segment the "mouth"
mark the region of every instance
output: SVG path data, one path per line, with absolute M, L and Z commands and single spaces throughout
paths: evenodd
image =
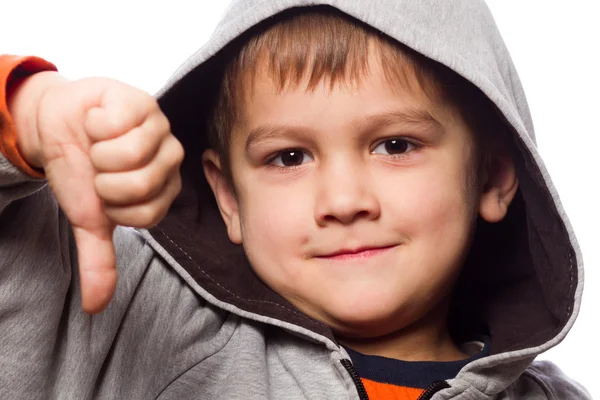
M 384 253 L 396 247 L 396 245 L 390 245 L 392 246 L 369 247 L 363 247 L 355 249 L 341 249 L 331 253 L 314 257 L 316 258 L 325 260 L 336 261 L 359 259 L 364 259 L 373 257 Z

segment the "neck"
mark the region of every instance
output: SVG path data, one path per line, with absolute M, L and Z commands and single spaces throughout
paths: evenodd
M 338 338 L 341 344 L 363 354 L 374 355 L 406 361 L 456 361 L 470 357 L 459 349 L 450 336 L 447 325 L 448 304 L 444 304 L 431 312 L 419 320 L 408 326 L 384 336 L 373 338 Z

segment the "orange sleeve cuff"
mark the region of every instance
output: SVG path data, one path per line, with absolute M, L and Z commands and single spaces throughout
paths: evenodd
M 24 79 L 38 72 L 45 71 L 56 71 L 57 69 L 54 65 L 38 57 L 23 57 L 7 55 L 0 55 L 0 151 L 2 155 L 23 172 L 35 178 L 43 178 L 44 174 L 38 169 L 34 168 L 27 163 L 18 150 L 17 141 L 17 137 L 14 124 L 8 110 L 8 97 L 13 89 Z

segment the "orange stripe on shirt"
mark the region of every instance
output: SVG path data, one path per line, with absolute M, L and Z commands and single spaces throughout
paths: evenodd
M 419 389 L 377 382 L 364 378 L 360 378 L 367 392 L 369 399 L 376 400 L 417 400 L 418 398 L 424 391 L 423 389 Z
M 12 163 L 23 172 L 33 177 L 42 178 L 43 174 L 28 164 L 19 151 L 17 144 L 17 137 L 14 123 L 9 113 L 7 102 L 12 89 L 24 79 L 37 72 L 46 71 L 55 71 L 56 67 L 52 64 L 40 58 L 34 57 L 23 57 L 7 55 L 0 55 L 0 152 Z

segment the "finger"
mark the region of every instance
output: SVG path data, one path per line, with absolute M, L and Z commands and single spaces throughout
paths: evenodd
M 164 140 L 154 160 L 143 168 L 133 171 L 117 173 L 102 173 L 97 175 L 95 179 L 96 194 L 108 205 L 117 205 L 121 206 L 135 204 L 145 202 L 157 196 L 163 189 L 168 179 L 173 173 L 175 169 L 178 169 L 183 157 L 183 151 L 181 145 L 174 137 L 170 136 Z
M 78 265 L 80 274 L 82 307 L 87 311 L 93 313 L 101 311 L 108 303 L 114 291 L 116 284 L 115 258 L 112 237 L 113 226 L 110 220 L 103 214 L 102 201 L 95 193 L 94 182 L 95 171 L 90 161 L 85 146 L 68 141 L 55 145 L 61 149 L 57 157 L 50 158 L 44 166 L 49 185 L 53 192 L 59 204 L 72 226 L 77 250 Z
M 97 142 L 92 145 L 90 151 L 90 157 L 97 172 L 114 172 L 129 171 L 141 168 L 148 164 L 156 155 L 160 144 L 170 133 L 170 127 L 167 118 L 161 113 L 157 112 L 152 115 L 140 126 L 135 128 L 121 136 L 113 139 Z
M 142 125 L 148 116 L 159 110 L 158 104 L 154 98 L 145 92 L 122 83 L 113 81 L 106 85 L 101 96 L 100 106 L 89 109 L 87 113 L 84 126 L 89 137 L 93 141 L 98 141 L 111 139 L 121 135 L 129 131 L 138 126 Z
M 102 228 L 94 231 L 90 231 L 82 228 L 74 227 L 73 230 L 78 253 L 78 257 L 81 287 L 82 307 L 85 312 L 92 314 L 98 313 L 105 309 L 113 295 L 116 287 L 117 277 L 114 247 L 112 239 L 113 228 Z
M 172 202 L 179 193 L 181 189 L 181 179 L 178 170 L 168 182 L 161 193 L 154 198 L 144 203 L 128 206 L 113 206 L 107 205 L 105 208 L 105 213 L 108 218 L 116 224 L 133 227 L 149 229 L 158 224 L 166 214 Z

